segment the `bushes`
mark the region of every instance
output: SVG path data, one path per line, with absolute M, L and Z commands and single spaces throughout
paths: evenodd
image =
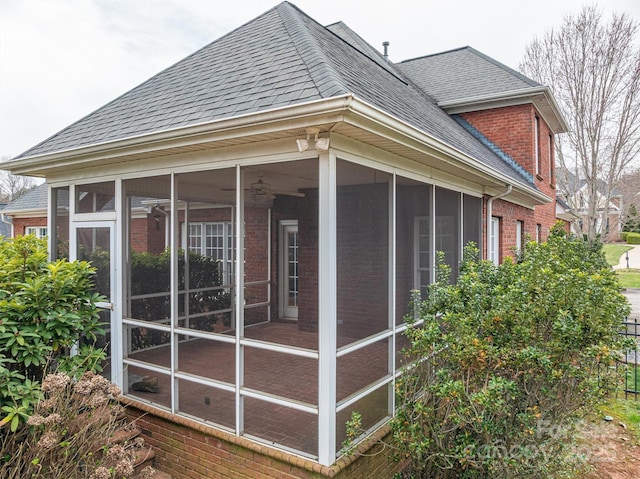
M 92 479 L 120 479 L 133 476 L 137 452 L 144 448 L 144 441 L 140 438 L 118 443 L 114 441 L 120 436 L 133 437 L 135 427 L 125 419 L 122 407 L 113 400 L 120 393 L 119 389 L 103 377 L 87 372 L 75 381 L 67 374 L 56 373 L 47 375 L 42 384 L 43 400 L 36 405 L 34 413 L 28 420 L 28 426 L 14 432 L 0 431 L 0 476 L 4 479 L 39 478 Z M 149 472 L 143 477 L 152 477 Z
M 640 233 L 628 232 L 626 233 L 625 234 L 625 241 L 629 244 L 640 244 Z
M 428 301 L 415 305 L 424 324 L 407 331 L 412 344 L 407 353 L 417 362 L 398 381 L 398 412 L 392 423 L 394 442 L 408 466 L 406 477 L 452 478 L 523 477 L 553 477 L 570 467 L 571 426 L 616 387 L 619 381 L 613 366 L 621 348 L 620 323 L 630 310 L 614 275 L 606 263 L 599 245 L 568 237 L 556 227 L 545 244 L 528 243 L 517 263 L 508 260 L 500 266 L 471 260 L 469 249 L 456 286 L 439 281 L 430 288 Z M 448 272 L 441 267 L 440 277 L 445 278 Z
M 93 268 L 86 262 L 69 262 L 62 260 L 50 264 L 47 260 L 46 243 L 31 236 L 0 241 L 0 262 L 3 266 L 0 278 L 0 405 L 5 417 L 3 421 L 10 423 L 11 429 L 16 430 L 21 418 L 25 419 L 34 404 L 40 396 L 40 384 L 48 367 L 55 367 L 60 371 L 97 369 L 105 353 L 91 347 L 99 335 L 103 334 L 95 302 L 101 299 L 92 292 Z M 71 346 L 82 343 L 78 356 L 70 357 L 69 353 Z

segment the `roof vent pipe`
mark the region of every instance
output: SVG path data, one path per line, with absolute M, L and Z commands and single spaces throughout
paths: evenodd
M 390 44 L 389 41 L 385 41 L 382 43 L 383 47 L 383 56 L 385 60 L 388 60 L 388 48 Z

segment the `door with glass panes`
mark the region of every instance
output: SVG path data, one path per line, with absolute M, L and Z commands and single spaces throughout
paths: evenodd
M 114 303 L 116 270 L 115 266 L 114 221 L 95 221 L 93 222 L 75 222 L 72 226 L 72 240 L 70 244 L 70 259 L 90 262 L 96 270 L 94 281 L 95 291 L 104 297 L 104 300 L 96 304 L 100 309 L 100 318 L 106 334 L 103 338 L 99 338 L 97 346 L 105 348 L 107 358 L 103 365 L 102 375 L 116 383 L 112 368 L 113 352 L 112 332 L 115 331 L 116 321 L 115 313 L 116 309 Z

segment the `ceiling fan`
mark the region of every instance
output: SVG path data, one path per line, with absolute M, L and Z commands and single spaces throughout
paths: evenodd
M 260 177 L 257 182 L 251 183 L 249 190 L 253 195 L 260 196 L 266 196 L 272 199 L 277 195 L 283 195 L 303 198 L 306 195 L 297 191 L 292 191 L 276 190 L 272 189 L 270 184 L 263 181 Z
M 266 197 L 270 199 L 275 199 L 277 195 L 283 195 L 302 198 L 306 196 L 304 195 L 306 194 L 295 191 L 275 190 L 271 188 L 271 184 L 264 182 L 262 178 L 260 178 L 255 182 L 250 184 L 249 188 L 244 189 L 252 194 L 250 195 L 257 196 Z M 234 187 L 229 189 L 222 189 L 225 191 L 235 191 Z

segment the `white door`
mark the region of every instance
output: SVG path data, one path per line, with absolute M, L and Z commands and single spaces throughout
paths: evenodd
M 95 221 L 93 222 L 73 222 L 72 237 L 70 244 L 70 259 L 90 262 L 96 269 L 96 274 L 94 278 L 95 291 L 105 297 L 105 301 L 97 304 L 101 310 L 100 315 L 106 334 L 104 342 L 98 345 L 106 348 L 107 357 L 102 374 L 109 379 L 115 376 L 112 367 L 114 356 L 117 351 L 113 343 L 114 338 L 112 333 L 116 330 L 116 309 L 113 302 L 116 286 L 115 281 L 116 275 L 115 260 L 114 221 Z
M 280 222 L 280 263 L 279 267 L 280 273 L 280 293 L 281 315 L 283 318 L 294 319 L 298 318 L 299 283 L 298 230 L 298 225 L 297 220 L 291 220 Z

